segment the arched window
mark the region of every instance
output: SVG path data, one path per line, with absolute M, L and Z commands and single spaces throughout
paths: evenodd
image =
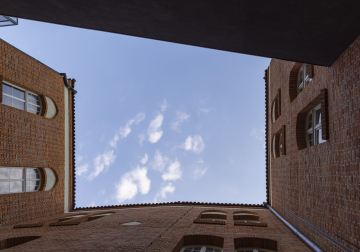
M 222 248 L 210 246 L 187 246 L 183 248 L 182 248 L 181 252 L 221 252 L 223 251 Z
M 243 248 L 239 250 L 236 250 L 236 252 L 275 252 L 275 250 L 271 250 L 259 248 Z
M 280 117 L 281 113 L 281 89 L 278 89 L 278 91 L 273 101 L 271 110 L 271 114 L 272 122 L 274 122 Z
M 278 251 L 277 246 L 278 246 L 277 241 L 269 239 L 264 238 L 252 237 L 242 237 L 240 238 L 236 238 L 234 239 L 235 249 L 236 252 L 274 252 Z
M 235 227 L 236 226 L 261 226 L 265 227 L 268 225 L 265 223 L 261 222 L 260 218 L 259 217 L 256 213 L 248 211 L 237 211 L 239 212 L 234 212 L 233 217 Z
M 206 211 L 202 212 L 199 216 L 194 222 L 194 223 L 213 224 L 218 224 L 225 225 L 226 223 L 227 214 L 223 212 L 214 210 L 215 211 Z
M 276 133 L 274 135 L 272 141 L 272 149 L 273 157 L 276 158 L 280 157 L 286 154 L 285 136 L 285 125 L 283 125 L 280 130 Z
M 38 191 L 40 188 L 41 181 L 41 177 L 39 169 L 35 168 L 13 167 L 0 167 L 0 194 L 27 192 Z
M 290 70 L 289 85 L 289 92 L 290 102 L 293 102 L 297 96 L 311 81 L 314 75 L 313 65 L 309 64 L 297 63 L 295 63 L 291 71 Z
M 176 246 L 172 251 L 173 252 L 223 252 L 224 238 L 219 236 L 205 235 L 186 235 L 181 238 L 181 239 Z
M 40 115 L 42 110 L 41 101 L 40 97 L 36 94 L 24 89 L 4 81 L 2 84 L 2 104 L 10 106 L 19 109 L 35 114 Z

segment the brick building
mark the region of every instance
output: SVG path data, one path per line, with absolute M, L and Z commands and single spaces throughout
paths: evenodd
M 267 177 L 267 202 L 262 205 L 232 204 L 215 204 L 189 202 L 125 205 L 103 207 L 75 208 L 75 184 L 74 141 L 75 127 L 74 81 L 53 70 L 0 39 L 0 76 L 1 80 L 0 129 L 0 248 L 9 251 L 171 251 L 175 252 L 216 251 L 360 251 L 359 232 L 359 191 L 359 129 L 360 37 L 328 68 L 273 59 L 265 74 L 266 93 Z

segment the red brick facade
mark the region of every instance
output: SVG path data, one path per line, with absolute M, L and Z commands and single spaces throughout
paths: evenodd
M 297 95 L 296 86 L 296 74 L 302 64 L 279 60 L 272 60 L 266 74 L 270 101 L 274 100 L 281 88 L 281 115 L 274 123 L 268 118 L 268 143 L 271 143 L 272 138 L 285 124 L 286 154 L 278 158 L 273 158 L 270 144 L 268 151 L 269 162 L 268 166 L 270 180 L 269 203 L 281 215 L 301 232 L 325 251 L 342 251 L 339 247 L 294 217 L 290 212 L 318 229 L 336 241 L 353 251 L 360 251 L 360 169 L 359 165 L 360 149 L 360 37 L 349 46 L 331 67 L 309 66 L 312 80 L 301 93 Z M 317 104 L 321 104 L 322 124 L 322 139 L 328 139 L 323 143 L 307 148 L 305 140 L 305 127 L 306 113 Z
M 74 81 L 64 79 L 60 74 L 8 44 L 0 39 L 0 79 L 38 94 L 44 109 L 40 115 L 35 115 L 0 103 L 0 166 L 13 167 L 39 167 L 43 180 L 39 192 L 0 194 L 0 249 L 6 248 L 10 251 L 166 251 L 179 252 L 184 245 L 209 245 L 222 247 L 225 252 L 235 251 L 238 247 L 256 247 L 278 251 L 312 251 L 268 209 L 259 205 L 188 203 L 148 204 L 102 208 L 74 209 L 75 195 L 74 157 L 75 143 L 75 125 L 74 121 L 75 103 L 74 93 L 64 86 L 74 87 Z M 338 58 L 331 68 L 308 65 L 308 71 L 311 81 L 301 93 L 297 94 L 296 73 L 303 64 L 273 59 L 265 75 L 266 83 L 267 190 L 268 203 L 282 216 L 307 237 L 325 251 L 339 251 L 339 247 L 329 238 L 354 251 L 360 251 L 360 176 L 359 172 L 360 140 L 360 37 Z M 309 147 L 305 145 L 305 122 L 307 113 L 321 103 L 322 125 L 322 138 L 327 142 Z M 44 168 L 52 168 L 56 175 L 58 183 L 49 191 L 44 190 L 47 181 Z M 57 107 L 57 115 L 51 119 L 46 118 L 46 97 L 51 98 Z M 276 134 L 281 135 L 282 154 L 274 158 L 271 141 Z M 226 217 L 215 213 L 212 220 L 201 219 L 202 213 L 208 211 L 226 213 Z M 276 104 L 276 122 L 269 116 L 274 100 Z M 305 224 L 305 222 L 323 232 L 329 239 L 325 238 Z M 69 160 L 69 177 L 65 179 L 66 157 Z M 68 152 L 70 156 L 65 157 L 65 138 L 69 139 Z M 251 217 L 233 215 L 242 211 L 252 213 Z M 125 226 L 121 224 L 136 221 L 142 224 L 134 226 Z M 65 182 L 68 178 L 69 184 L 67 199 L 65 195 Z M 72 213 L 64 213 L 66 204 Z M 66 218 L 74 215 L 85 215 L 80 217 Z M 102 213 L 111 213 L 111 215 L 97 216 Z M 64 129 L 68 120 L 68 132 Z M 280 136 L 276 142 L 278 150 Z M 68 103 L 68 114 L 65 108 Z
M 48 217 L 64 213 L 64 148 L 65 128 L 64 121 L 64 82 L 62 77 L 55 71 L 3 41 L 0 39 L 0 78 L 12 84 L 37 94 L 43 102 L 43 113 L 46 107 L 43 96 L 47 96 L 53 100 L 57 109 L 57 114 L 54 118 L 49 119 L 41 115 L 37 115 L 14 108 L 0 103 L 0 166 L 17 167 L 51 168 L 55 173 L 58 179 L 54 188 L 49 191 L 44 191 L 8 194 L 0 194 L 0 207 L 1 211 L 0 220 L 1 226 L 25 223 L 39 218 Z M 46 177 L 43 169 L 39 169 L 43 172 L 43 188 L 46 182 Z M 72 138 L 71 126 L 69 136 Z M 71 148 L 69 152 L 72 157 Z
M 10 238 L 29 236 L 40 236 L 40 238 L 8 249 L 8 251 L 150 251 L 179 252 L 184 245 L 210 245 L 222 247 L 225 252 L 235 252 L 235 246 L 250 246 L 274 249 L 276 251 L 297 251 L 302 252 L 311 251 L 265 207 L 245 208 L 211 207 L 213 208 L 185 205 L 183 206 L 167 206 L 112 209 L 113 214 L 91 220 L 93 216 L 110 211 L 78 211 L 74 214 L 85 215 L 80 217 L 67 220 L 62 219 L 73 214 L 59 215 L 54 218 L 46 218 L 36 221 L 41 227 L 16 228 L 10 227 L 1 228 L 0 241 Z M 234 226 L 233 213 L 241 210 L 250 211 L 257 214 L 261 219 L 267 221 L 268 227 L 254 226 Z M 192 222 L 205 210 L 210 211 L 220 210 L 227 213 L 226 225 L 197 224 Z M 135 221 L 142 224 L 129 227 L 121 224 Z

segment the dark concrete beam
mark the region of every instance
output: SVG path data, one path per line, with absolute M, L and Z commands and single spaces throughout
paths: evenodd
M 39 21 L 117 33 L 209 48 L 294 61 L 330 66 L 360 33 L 360 0 L 352 0 L 331 1 L 327 0 L 190 0 L 30 0 L 2 0 L 0 10 L 1 14 Z

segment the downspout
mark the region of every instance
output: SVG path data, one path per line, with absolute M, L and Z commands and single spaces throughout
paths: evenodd
M 65 86 L 75 94 L 78 92 L 72 87 L 68 85 L 67 76 L 66 78 L 66 73 L 59 73 L 63 78 Z
M 69 85 L 67 78 L 65 73 L 59 73 L 63 77 L 64 85 L 65 83 L 64 90 L 64 116 L 65 114 L 64 122 L 65 130 L 64 128 L 65 136 L 64 142 L 65 148 L 64 173 L 64 213 L 68 213 L 70 209 L 74 209 L 74 198 L 72 198 L 71 207 L 69 207 L 69 203 L 70 195 L 69 196 L 70 188 L 70 157 L 69 153 L 70 149 L 70 140 L 69 131 L 70 133 L 69 124 L 69 119 L 72 120 L 73 132 L 74 134 L 74 106 L 73 109 L 71 118 L 69 118 L 69 89 L 71 92 L 71 98 L 74 103 L 74 94 L 78 93 L 74 88 Z M 74 141 L 72 141 L 72 155 L 73 161 L 72 163 L 74 168 L 74 160 L 75 155 L 74 148 Z M 74 188 L 74 178 L 72 181 L 73 190 Z M 75 81 L 73 78 L 72 83 L 74 86 Z M 74 170 L 73 168 L 73 174 Z
M 264 202 L 264 205 L 275 215 L 293 232 L 308 246 L 314 251 L 319 252 L 324 252 L 318 246 L 311 241 L 287 221 L 271 207 L 271 206 Z

